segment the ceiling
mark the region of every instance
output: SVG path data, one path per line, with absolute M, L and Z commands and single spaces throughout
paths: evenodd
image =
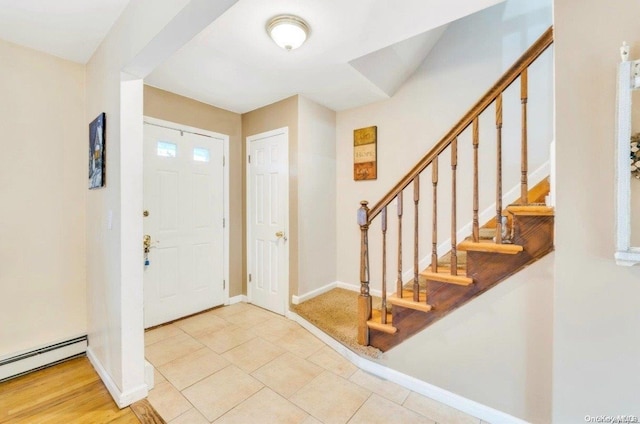
M 149 75 L 145 83 L 238 113 L 246 112 L 296 94 L 301 94 L 334 110 L 344 110 L 390 97 L 424 60 L 450 22 L 504 0 L 321 0 L 240 0 Z M 86 63 L 130 0 L 0 0 L 0 38 L 80 63 Z M 302 47 L 290 52 L 280 49 L 270 39 L 265 30 L 266 22 L 273 16 L 284 13 L 298 15 L 307 21 L 311 29 L 310 37 Z
M 21 45 L 79 63 L 86 63 L 91 57 L 130 0 L 0 0 L 0 38 Z

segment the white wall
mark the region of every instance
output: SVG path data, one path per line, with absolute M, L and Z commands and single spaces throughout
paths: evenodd
M 616 82 L 616 69 L 620 60 L 619 47 L 625 39 L 631 46 L 631 59 L 640 59 L 640 33 L 638 26 L 640 3 L 618 0 L 607 2 L 596 0 L 554 0 L 556 46 L 556 142 L 557 164 L 556 263 L 554 338 L 553 418 L 556 423 L 583 422 L 585 416 L 629 414 L 640 416 L 639 392 L 637 378 L 640 373 L 640 307 L 640 268 L 617 267 L 613 258 L 615 248 L 614 169 Z
M 88 293 L 87 297 L 89 344 L 88 355 L 118 405 L 125 406 L 145 396 L 147 389 L 144 379 L 143 307 L 142 282 L 142 158 L 143 78 L 159 64 L 207 26 L 237 0 L 220 0 L 213 2 L 206 0 L 136 0 L 129 4 L 87 65 L 87 114 L 90 118 L 104 111 L 107 116 L 107 160 L 107 188 L 91 192 L 87 199 L 87 223 Z
M 302 96 L 298 96 L 298 231 L 299 237 L 298 294 L 304 294 L 336 280 L 336 241 L 335 237 L 336 221 L 336 175 L 335 112 Z
M 547 423 L 551 421 L 552 346 L 554 258 L 553 252 L 518 273 L 431 326 L 386 353 L 380 363 L 462 396 L 532 423 Z
M 640 246 L 640 179 L 635 178 L 631 178 L 631 214 L 632 218 L 631 223 L 631 246 Z M 632 125 L 631 130 L 632 134 L 640 133 L 640 91 L 636 90 L 632 92 Z M 639 59 L 638 52 L 635 52 L 636 56 L 631 56 L 630 59 L 635 60 Z
M 340 248 L 337 260 L 337 280 L 353 284 L 359 284 L 359 229 L 356 223 L 356 211 L 361 200 L 368 200 L 372 206 L 443 136 L 499 77 L 551 24 L 551 0 L 510 0 L 455 22 L 450 25 L 425 61 L 394 97 L 374 104 L 337 113 L 337 244 Z M 552 139 L 552 51 L 548 50 L 531 68 L 529 78 L 529 171 L 534 171 L 549 159 L 549 145 Z M 520 115 L 519 80 L 504 95 L 503 162 L 503 193 L 517 186 L 520 178 Z M 495 113 L 492 105 L 480 118 L 480 210 L 490 207 L 495 200 Z M 353 182 L 353 129 L 376 125 L 378 129 L 378 180 Z M 458 183 L 458 228 L 472 221 L 472 151 L 470 134 L 468 130 L 459 138 Z M 443 243 L 450 235 L 450 155 L 447 150 L 440 161 L 438 240 Z M 431 246 L 431 170 L 427 169 L 421 180 L 421 206 L 420 258 L 429 257 Z M 370 231 L 371 242 L 372 288 L 378 288 L 380 279 L 380 221 L 376 220 Z M 395 203 L 391 209 L 388 234 L 390 255 L 389 281 L 395 281 L 397 240 Z M 413 190 L 411 185 L 404 195 L 404 229 L 413 228 Z M 404 230 L 404 271 L 412 269 L 413 232 Z
M 551 24 L 551 1 L 511 0 L 451 24 L 415 75 L 389 100 L 337 114 L 337 243 L 338 247 L 337 268 L 338 280 L 354 284 L 359 283 L 359 230 L 356 224 L 356 211 L 360 200 L 366 199 L 374 203 L 391 188 Z M 547 257 L 387 353 L 382 362 L 387 366 L 515 416 L 536 422 L 549 422 L 551 415 L 551 347 L 552 335 L 553 257 Z M 529 171 L 533 171 L 549 160 L 549 145 L 553 138 L 553 62 L 551 48 L 530 68 L 529 103 Z M 518 185 L 520 168 L 520 119 L 519 82 L 504 94 L 503 163 L 504 192 Z M 495 110 L 491 106 L 480 120 L 480 211 L 495 202 Z M 354 182 L 352 177 L 353 129 L 372 125 L 378 126 L 378 180 L 366 182 Z M 458 181 L 458 227 L 471 222 L 472 178 L 472 153 L 470 135 L 465 133 L 459 140 Z M 440 161 L 438 238 L 441 243 L 450 236 L 450 155 L 447 150 Z M 431 173 L 429 168 L 421 179 L 420 258 L 428 256 L 431 248 Z M 413 264 L 413 193 L 411 185 L 405 192 L 404 207 L 403 269 L 407 272 Z M 394 292 L 397 268 L 397 232 L 396 203 L 389 209 L 388 252 L 388 279 Z M 370 229 L 370 252 L 372 287 L 379 288 L 381 279 L 380 219 Z
M 88 123 L 85 118 L 85 74 L 83 66 L 0 40 L 0 152 L 0 187 L 2 210 L 0 214 L 0 339 L 0 358 L 85 334 L 86 324 L 85 198 L 87 191 Z
M 115 399 L 121 406 L 146 395 L 146 387 L 144 383 L 144 359 L 142 309 L 142 285 L 141 270 L 139 281 L 123 273 L 123 258 L 139 256 L 135 245 L 122 246 L 122 241 L 133 235 L 125 224 L 141 217 L 121 215 L 123 210 L 128 212 L 127 205 L 137 205 L 137 199 L 123 198 L 123 185 L 135 186 L 136 182 L 121 179 L 123 175 L 129 176 L 131 169 L 141 170 L 142 158 L 135 155 L 136 145 L 123 145 L 121 138 L 121 71 L 135 56 L 167 23 L 187 2 L 139 0 L 129 5 L 87 65 L 87 119 L 91 120 L 101 112 L 106 112 L 106 188 L 89 192 L 87 198 L 87 278 L 88 289 L 87 294 L 89 349 L 98 367 L 102 369 L 102 377 Z M 135 161 L 139 159 L 138 167 L 134 164 L 122 169 L 122 157 Z M 142 123 L 142 96 L 139 100 L 139 122 Z M 111 214 L 111 229 L 107 226 Z

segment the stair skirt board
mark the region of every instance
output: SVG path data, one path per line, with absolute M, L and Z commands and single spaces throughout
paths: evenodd
M 528 175 L 530 187 L 533 187 L 539 183 L 550 175 L 550 163 L 548 160 Z M 520 192 L 521 186 L 518 184 L 502 195 L 503 205 L 508 205 L 517 200 L 520 196 Z M 495 202 L 479 213 L 479 222 L 487 222 L 496 216 L 496 208 Z M 469 222 L 457 231 L 456 236 L 459 241 L 462 241 L 471 234 L 473 229 L 472 222 Z M 438 244 L 437 251 L 439 258 L 447 254 L 451 249 L 451 238 L 449 238 Z M 431 263 L 431 251 L 430 253 L 419 260 L 419 269 L 425 270 Z M 412 280 L 414 275 L 413 266 L 409 269 L 403 272 L 403 281 L 407 281 Z
M 503 412 L 448 391 L 439 387 L 387 367 L 358 355 L 316 327 L 294 312 L 288 310 L 286 316 L 299 324 L 357 367 L 380 378 L 390 381 L 408 389 L 488 422 L 525 424 L 525 421 Z
M 26 374 L 33 371 L 39 370 L 71 358 L 85 354 L 87 347 L 87 336 L 83 335 L 75 338 L 70 339 L 22 353 L 2 360 L 0 360 L 0 382 Z

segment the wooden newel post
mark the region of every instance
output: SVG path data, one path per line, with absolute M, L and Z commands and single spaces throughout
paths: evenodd
M 360 294 L 358 300 L 358 331 L 357 340 L 360 345 L 369 345 L 369 333 L 367 325 L 367 321 L 371 319 L 372 307 L 372 300 L 369 291 L 369 264 L 368 241 L 368 234 L 369 222 L 368 218 L 369 210 L 367 201 L 360 201 L 361 206 L 358 211 L 358 224 L 361 230 L 360 279 L 361 283 Z

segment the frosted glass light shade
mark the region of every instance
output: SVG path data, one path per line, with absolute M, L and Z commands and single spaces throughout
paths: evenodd
M 300 18 L 292 15 L 282 15 L 274 18 L 267 23 L 267 31 L 276 44 L 282 48 L 288 50 L 292 50 L 301 46 L 308 37 L 309 29 L 308 25 Z

